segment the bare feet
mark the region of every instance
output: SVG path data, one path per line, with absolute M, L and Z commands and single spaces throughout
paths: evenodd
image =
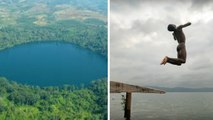
M 161 65 L 165 65 L 167 63 L 168 57 L 166 55 L 160 64 Z

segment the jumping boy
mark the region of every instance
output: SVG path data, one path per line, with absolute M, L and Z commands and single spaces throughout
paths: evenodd
M 162 60 L 161 65 L 166 65 L 164 64 L 168 63 L 176 65 L 180 65 L 179 66 L 184 63 L 186 62 L 186 56 L 187 56 L 185 44 L 185 36 L 182 30 L 182 28 L 186 27 L 192 24 L 189 22 L 183 25 L 179 25 L 181 26 L 175 27 L 177 26 L 173 24 L 169 24 L 168 27 L 168 31 L 173 32 L 173 36 L 175 41 L 176 39 L 178 43 L 177 50 L 177 58 L 171 58 L 167 56 L 164 56 L 166 57 Z

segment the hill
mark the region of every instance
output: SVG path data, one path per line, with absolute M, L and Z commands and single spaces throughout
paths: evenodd
M 12 47 L 15 45 L 23 44 L 28 42 L 39 41 L 63 41 L 72 43 L 91 50 L 103 55 L 107 57 L 107 1 L 103 0 L 40 0 L 10 0 L 6 1 L 4 0 L 0 0 L 0 50 Z
M 153 87 L 154 88 L 163 90 L 167 92 L 213 92 L 213 88 L 193 88 L 179 87 L 170 88 L 166 87 L 155 87 L 157 86 Z

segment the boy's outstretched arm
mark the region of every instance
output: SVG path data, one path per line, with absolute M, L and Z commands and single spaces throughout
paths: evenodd
M 191 25 L 191 22 L 188 22 L 188 23 L 178 26 L 178 28 L 183 28 L 188 26 Z

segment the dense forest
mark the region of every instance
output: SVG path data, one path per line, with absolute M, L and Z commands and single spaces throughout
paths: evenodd
M 21 25 L 16 25 L 16 27 L 12 26 L 2 27 L 0 30 L 0 49 L 4 49 L 7 48 L 12 47 L 15 45 L 31 42 L 36 41 L 63 41 L 72 43 L 91 50 L 101 54 L 105 56 L 107 55 L 107 31 L 106 27 L 103 26 L 104 22 L 94 19 L 88 19 L 83 21 L 71 20 L 57 22 L 57 24 L 52 24 L 45 26 L 38 26 L 31 24 L 25 25 L 19 24 Z M 23 21 L 24 24 L 26 24 L 27 23 Z
M 70 85 L 66 85 L 59 87 L 45 87 L 33 86 L 18 84 L 12 81 L 10 81 L 4 78 L 0 78 L 0 119 L 7 120 L 86 120 L 96 120 L 107 119 L 107 79 L 102 79 L 94 81 L 89 85 L 82 87 L 78 87 Z
M 14 46 L 31 42 L 56 41 L 68 42 L 88 49 L 103 55 L 107 57 L 107 0 L 0 0 L 0 50 L 10 48 Z M 107 79 L 94 80 L 91 84 L 82 86 L 66 85 L 62 86 L 46 87 L 34 86 L 21 84 L 5 79 L 7 78 L 0 77 L 0 120 L 98 120 L 107 119 Z
M 9 0 L 7 1 L 0 1 L 0 50 L 7 48 L 13 47 L 13 46 L 25 43 L 37 41 L 63 41 L 72 43 L 91 50 L 107 57 L 107 1 L 103 0 L 47 0 Z

